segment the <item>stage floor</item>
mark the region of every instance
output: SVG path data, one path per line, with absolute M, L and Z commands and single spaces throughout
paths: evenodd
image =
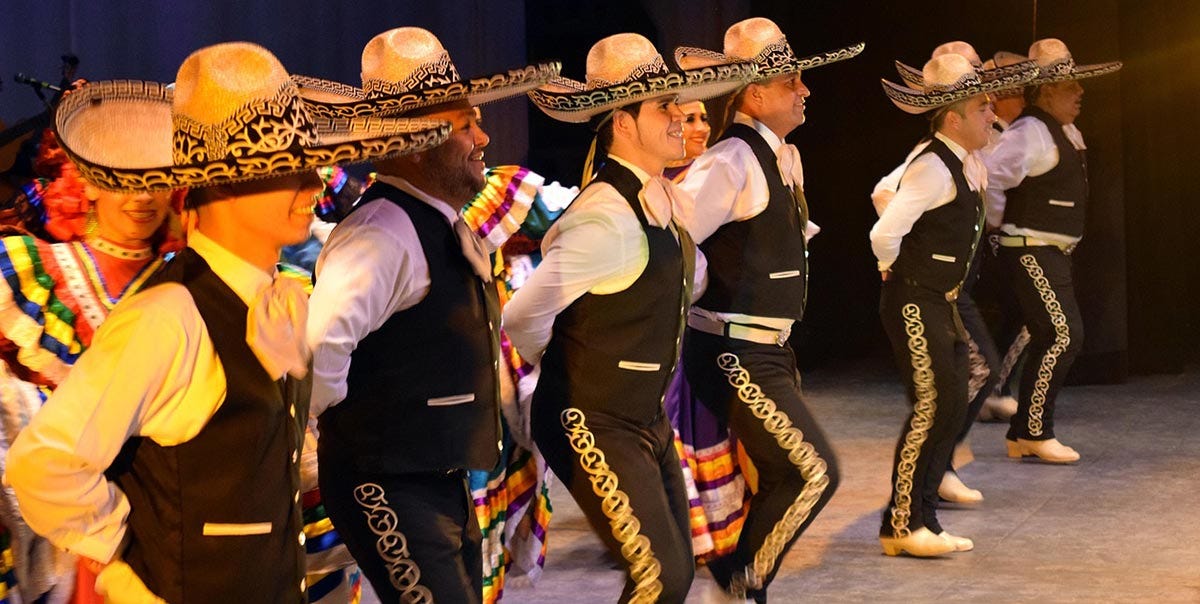
M 986 500 L 973 509 L 948 509 L 938 514 L 948 531 L 974 539 L 976 549 L 938 559 L 893 558 L 882 555 L 877 539 L 881 510 L 888 493 L 891 456 L 907 408 L 895 371 L 881 363 L 811 372 L 804 379 L 805 396 L 837 450 L 842 471 L 842 484 L 831 502 L 791 550 L 769 592 L 771 602 L 1200 602 L 1200 367 L 1177 376 L 1134 377 L 1124 385 L 1067 387 L 1059 397 L 1055 429 L 1061 440 L 1077 449 L 1083 458 L 1076 466 L 1054 466 L 1007 459 L 1004 447 L 1005 424 L 975 424 L 970 439 L 975 459 L 959 472 L 966 484 L 983 492 Z M 623 580 L 564 488 L 553 495 L 554 510 L 545 571 L 536 586 L 512 585 L 505 591 L 504 603 L 615 602 Z M 699 603 L 712 582 L 706 570 L 700 569 L 688 600 Z

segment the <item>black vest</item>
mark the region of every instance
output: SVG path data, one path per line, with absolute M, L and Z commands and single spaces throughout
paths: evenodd
M 804 234 L 807 218 L 800 209 L 805 206 L 802 192 L 793 193 L 784 183 L 775 154 L 761 135 L 749 126 L 735 123 L 727 129 L 721 140 L 736 138 L 748 143 L 766 176 L 770 196 L 766 208 L 759 214 L 747 220 L 727 223 L 720 227 L 700 245 L 708 261 L 708 287 L 696 305 L 707 310 L 801 320 L 805 306 L 807 286 L 807 252 Z
M 1058 149 L 1059 159 L 1057 165 L 1045 174 L 1027 177 L 1016 187 L 1007 191 L 1004 221 L 1018 227 L 1077 237 L 1083 236 L 1088 190 L 1086 163 L 1084 153 L 1076 149 L 1063 131 L 1063 125 L 1043 110 L 1035 106 L 1027 106 L 1019 119 L 1035 119 L 1045 123 Z
M 964 280 L 980 236 L 984 220 L 983 199 L 980 192 L 971 191 L 964 175 L 962 162 L 946 144 L 935 137 L 918 157 L 931 153 L 937 155 L 951 174 L 956 190 L 956 196 L 951 202 L 924 212 L 913 225 L 909 233 L 903 237 L 899 254 L 892 267 L 893 273 L 909 282 L 941 292 L 948 292 L 956 287 Z
M 394 313 L 375 331 L 366 336 L 351 355 L 346 399 L 324 411 L 319 418 L 321 454 L 344 460 L 362 471 L 394 474 L 465 469 L 491 470 L 499 459 L 499 321 L 494 286 L 479 279 L 464 256 L 454 230 L 441 212 L 391 185 L 378 182 L 365 192 L 357 208 L 379 198 L 399 206 L 411 219 L 429 268 L 430 290 L 415 306 Z
M 298 380 L 272 381 L 245 341 L 247 306 L 210 268 L 200 255 L 190 248 L 183 251 L 147 282 L 146 288 L 165 283 L 180 283 L 188 289 L 200 314 L 225 373 L 227 388 L 225 400 L 200 432 L 186 443 L 165 447 L 141 436 L 129 440 L 106 474 L 117 483 L 130 501 L 128 548 L 122 556 L 151 591 L 171 603 L 250 602 L 306 602 L 301 585 L 305 572 L 299 493 L 298 457 L 302 445 L 308 406 L 307 396 L 297 396 Z M 270 523 L 263 535 L 220 535 L 220 525 Z
M 555 318 L 550 341 L 541 360 L 541 372 L 533 399 L 534 408 L 560 410 L 567 407 L 603 412 L 645 425 L 660 414 L 664 394 L 678 358 L 679 346 L 690 296 L 694 267 L 695 247 L 685 229 L 677 228 L 678 242 L 670 229 L 649 226 L 638 196 L 643 184 L 630 170 L 612 160 L 603 167 L 593 182 L 610 184 L 626 200 L 641 224 L 650 250 L 647 264 L 641 275 L 624 291 L 603 295 L 584 293 Z

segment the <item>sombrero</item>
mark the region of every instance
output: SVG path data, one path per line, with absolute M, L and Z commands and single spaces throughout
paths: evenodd
M 1119 61 L 1114 61 L 1096 64 L 1076 65 L 1068 48 L 1060 39 L 1046 38 L 1033 43 L 1029 50 L 1029 58 L 1037 63 L 1040 69 L 1040 74 L 1026 85 L 1034 86 L 1062 81 L 1089 78 L 1112 73 L 1120 69 L 1124 65 Z
M 885 93 L 896 106 L 907 113 L 918 114 L 946 106 L 977 95 L 1025 84 L 1038 75 L 1038 67 L 1031 61 L 986 71 L 978 71 L 967 58 L 957 54 L 943 54 L 928 61 L 922 71 L 924 86 L 920 91 L 885 80 L 881 80 Z
M 101 188 L 122 191 L 200 187 L 289 175 L 336 164 L 364 162 L 419 151 L 435 146 L 447 137 L 451 126 L 443 121 L 384 118 L 343 119 L 317 118 L 309 113 L 308 102 L 277 58 L 263 47 L 242 41 L 209 46 L 193 53 L 181 65 L 174 85 L 146 81 L 124 80 L 93 82 L 65 96 L 55 112 L 55 130 L 62 146 L 85 179 Z
M 804 57 L 797 58 L 780 28 L 769 19 L 759 17 L 745 20 L 730 26 L 725 34 L 723 53 L 692 47 L 680 47 L 675 50 L 675 58 L 680 67 L 687 69 L 750 61 L 758 66 L 758 79 L 762 80 L 789 73 L 799 72 L 857 56 L 866 46 L 862 43 Z
M 306 77 L 297 77 L 303 87 L 319 100 L 313 107 L 314 115 L 334 117 L 395 116 L 415 109 L 464 100 L 475 106 L 521 95 L 545 83 L 558 74 L 561 66 L 558 62 L 545 62 L 465 80 L 461 78 L 447 51 L 433 33 L 418 27 L 401 27 L 376 35 L 365 47 L 362 53 L 362 89 Z M 348 103 L 337 97 L 350 97 Z
M 984 68 L 978 54 L 972 45 L 964 41 L 950 41 L 937 46 L 930 55 L 931 59 L 944 54 L 957 54 L 967 59 L 976 69 Z M 908 87 L 920 90 L 923 86 L 923 79 L 922 70 L 910 66 L 898 60 L 894 64 L 901 78 Z
M 990 70 L 999 67 L 1005 67 L 1029 61 L 1029 58 L 1023 55 L 1006 51 L 999 51 L 994 54 L 992 58 L 984 62 L 982 68 L 985 70 Z M 1004 98 L 1019 97 L 1023 95 L 1024 85 L 1011 88 L 999 90 L 991 93 L 995 98 Z
M 562 77 L 555 78 L 545 85 L 528 93 L 537 107 L 554 119 L 574 123 L 582 123 L 608 111 L 641 101 L 667 95 L 677 95 L 679 103 L 706 99 L 727 93 L 756 78 L 757 66 L 747 62 L 672 71 L 666 65 L 662 56 L 648 39 L 636 33 L 623 33 L 607 37 L 594 44 L 588 53 L 585 83 Z

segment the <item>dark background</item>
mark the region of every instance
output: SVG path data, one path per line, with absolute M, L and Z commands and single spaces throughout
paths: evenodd
M 46 0 L 0 0 L 0 119 L 11 124 L 40 110 L 36 96 L 11 80 L 18 70 L 57 84 L 61 53 L 73 52 L 82 59 L 78 75 L 89 79 L 134 78 L 169 81 L 186 55 L 203 45 L 230 40 L 253 40 L 273 50 L 291 71 L 358 84 L 361 47 L 378 32 L 402 25 L 426 26 L 440 37 L 463 76 L 471 77 L 545 59 L 563 60 L 564 75 L 583 80 L 585 52 L 599 37 L 623 31 L 643 32 L 667 54 L 682 44 L 721 49 L 725 27 L 745 17 L 766 16 L 780 24 L 797 55 L 805 55 L 865 40 L 867 49 L 859 57 L 805 73 L 809 120 L 788 138 L 801 149 L 812 217 L 824 230 L 813 242 L 809 310 L 796 339 L 804 367 L 881 359 L 886 349 L 876 314 L 879 287 L 867 234 L 875 219 L 868 195 L 876 180 L 899 162 L 928 126 L 924 119 L 897 111 L 882 95 L 878 78 L 897 79 L 893 59 L 920 67 L 937 44 L 956 39 L 970 41 L 984 58 L 998 49 L 1024 53 L 1036 37 L 1061 37 L 1079 64 L 1119 59 L 1126 65 L 1118 74 L 1085 80 L 1084 110 L 1077 123 L 1086 136 L 1092 190 L 1086 235 L 1076 254 L 1077 290 L 1086 323 L 1085 348 L 1072 375 L 1076 382 L 1122 381 L 1128 373 L 1177 372 L 1196 357 L 1200 326 L 1196 319 L 1200 218 L 1186 189 L 1200 173 L 1195 140 L 1200 130 L 1200 2 L 1187 0 L 1020 0 L 957 2 L 934 0 L 895 2 L 860 0 L 752 1 L 527 0 L 428 2 L 368 0 L 319 4 L 284 0 L 212 0 L 201 2 Z M 522 163 L 564 184 L 577 184 L 589 133 L 586 128 L 553 122 L 519 99 L 485 108 L 487 128 L 492 137 L 487 163 Z

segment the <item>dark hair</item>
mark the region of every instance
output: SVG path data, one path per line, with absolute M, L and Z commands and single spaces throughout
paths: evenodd
M 1024 98 L 1027 105 L 1035 105 L 1042 90 L 1042 85 L 1035 85 L 1031 86 L 1026 86 L 1023 92 Z
M 952 111 L 962 117 L 966 117 L 966 104 L 970 98 L 960 100 L 941 108 L 936 111 L 931 118 L 931 124 L 930 135 L 940 130 L 944 123 L 947 114 Z
M 596 149 L 598 154 L 601 153 L 607 155 L 610 151 L 613 140 L 613 130 L 614 112 L 619 111 L 626 112 L 635 118 L 639 117 L 642 101 L 638 101 L 615 109 L 593 119 L 593 128 L 596 133 Z

